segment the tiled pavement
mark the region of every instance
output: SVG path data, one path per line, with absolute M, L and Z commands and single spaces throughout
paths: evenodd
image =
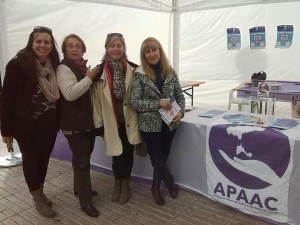
M 152 198 L 149 185 L 141 182 L 131 182 L 132 198 L 127 204 L 112 203 L 110 200 L 110 195 L 113 185 L 113 176 L 94 171 L 91 172 L 93 189 L 98 191 L 98 195 L 93 198 L 94 203 L 101 215 L 97 218 L 92 218 L 87 216 L 80 209 L 77 197 L 73 195 L 73 176 L 71 162 L 51 158 L 47 177 L 45 185 L 45 193 L 54 202 L 53 209 L 59 214 L 53 219 L 45 218 L 38 214 L 26 186 L 23 175 L 21 166 L 6 168 L 0 168 L 0 225 L 11 225 L 15 224 L 26 225 L 36 224 L 38 225 L 51 224 L 80 225 L 102 224 L 127 225 L 143 224 L 150 225 L 154 224 L 193 225 L 197 224 L 202 225 L 270 225 L 270 223 L 258 219 L 221 204 L 215 202 L 203 196 L 184 190 L 179 190 L 179 195 L 177 199 L 171 199 L 168 195 L 167 190 L 163 188 L 163 194 L 167 203 L 162 207 L 156 205 Z M 8 155 L 5 145 L 0 143 L 0 157 Z

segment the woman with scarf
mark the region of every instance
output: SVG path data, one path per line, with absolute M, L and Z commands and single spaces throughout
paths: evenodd
M 174 179 L 167 166 L 167 162 L 170 151 L 173 138 L 179 125 L 180 119 L 184 116 L 185 102 L 184 96 L 176 73 L 169 63 L 161 44 L 157 39 L 150 37 L 143 41 L 140 52 L 141 65 L 135 71 L 132 86 L 131 101 L 132 107 L 138 111 L 139 121 L 139 129 L 144 140 L 148 147 L 148 151 L 152 165 L 154 169 L 152 186 L 151 190 L 155 201 L 158 205 L 164 205 L 165 201 L 160 192 L 161 180 L 167 185 L 169 193 L 172 198 L 176 198 L 178 193 L 176 185 L 174 183 Z M 166 124 L 163 120 L 158 110 L 161 108 L 168 110 L 172 107 L 169 99 L 172 95 L 180 107 L 180 111 L 175 114 L 170 124 Z
M 86 214 L 92 217 L 98 217 L 99 213 L 92 203 L 92 195 L 96 195 L 98 193 L 92 190 L 90 174 L 90 159 L 94 147 L 95 137 L 95 129 L 96 125 L 93 119 L 93 107 L 90 92 L 90 88 L 92 84 L 92 80 L 99 71 L 99 66 L 92 70 L 91 70 L 86 67 L 86 60 L 82 59 L 83 55 L 86 51 L 86 47 L 83 41 L 78 35 L 71 34 L 64 38 L 62 45 L 62 50 L 64 57 L 57 69 L 57 79 L 60 90 L 62 94 L 61 99 L 61 104 L 60 127 L 68 142 L 73 155 L 72 158 L 72 163 L 74 175 L 74 194 L 79 196 L 79 200 L 81 208 Z
M 22 155 L 23 164 L 22 162 L 24 176 L 29 190 L 33 197 L 37 209 L 39 213 L 46 217 L 54 217 L 57 213 L 51 208 L 52 202 L 45 195 L 43 189 L 50 156 L 54 146 L 57 134 L 59 121 L 58 107 L 59 91 L 55 74 L 55 71 L 59 63 L 59 56 L 51 29 L 46 27 L 38 26 L 31 33 L 26 47 L 18 52 L 14 58 L 7 64 L 2 92 L 1 105 L 2 109 L 1 114 L 1 132 L 3 140 L 8 146 L 12 144 L 14 137 L 18 144 Z
M 102 110 L 98 113 L 103 117 L 104 133 L 104 141 L 106 152 L 106 154 L 112 156 L 112 168 L 115 180 L 113 191 L 111 195 L 111 201 L 123 204 L 129 201 L 130 197 L 130 191 L 129 187 L 130 179 L 133 163 L 134 146 L 142 141 L 138 130 L 138 123 L 136 111 L 132 109 L 129 103 L 129 98 L 131 90 L 131 83 L 133 72 L 137 65 L 127 60 L 125 41 L 122 34 L 118 33 L 111 33 L 107 35 L 105 43 L 106 52 L 100 65 L 101 70 L 100 72 L 101 76 L 100 81 L 95 83 L 94 90 L 94 95 L 99 99 Z

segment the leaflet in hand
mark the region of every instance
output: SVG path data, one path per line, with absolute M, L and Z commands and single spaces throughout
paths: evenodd
M 172 108 L 169 110 L 164 109 L 166 108 L 160 108 L 159 110 L 160 115 L 161 113 L 161 117 L 168 126 L 172 121 L 177 113 L 179 112 L 181 108 L 180 107 L 177 103 L 174 97 L 172 96 L 171 95 L 169 99 L 172 105 Z

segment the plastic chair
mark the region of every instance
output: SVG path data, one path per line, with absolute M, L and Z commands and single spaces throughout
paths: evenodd
M 238 111 L 242 111 L 242 107 L 245 105 L 250 105 L 250 101 L 248 99 L 242 98 L 238 98 L 234 96 L 234 92 L 236 92 L 236 90 L 235 89 L 231 89 L 229 93 L 228 110 L 230 110 L 232 104 L 237 104 L 238 106 Z

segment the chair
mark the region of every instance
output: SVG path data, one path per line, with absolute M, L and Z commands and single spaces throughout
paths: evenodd
M 252 98 L 251 103 L 251 113 L 255 113 L 269 115 L 274 115 L 275 111 L 275 107 L 276 99 L 267 97 L 258 98 L 256 97 L 257 98 Z
M 251 102 L 247 99 L 243 98 L 240 98 L 234 97 L 234 92 L 236 92 L 236 89 L 231 89 L 229 93 L 228 110 L 230 110 L 232 104 L 237 104 L 238 106 L 238 111 L 242 111 L 242 107 L 245 105 L 250 105 Z

